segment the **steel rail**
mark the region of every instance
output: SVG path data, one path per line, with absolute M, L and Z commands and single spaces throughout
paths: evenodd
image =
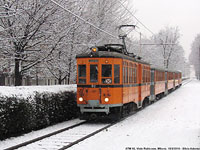
M 82 141 L 84 141 L 84 140 L 89 138 L 93 136 L 106 129 L 116 124 L 117 123 L 119 122 L 115 122 L 113 123 L 112 123 L 102 128 L 87 135 L 71 143 L 70 144 L 59 149 L 57 150 L 64 150 L 69 148 L 77 144 Z
M 83 122 L 70 126 L 59 130 L 48 134 L 46 135 L 44 135 L 40 137 L 30 140 L 14 146 L 4 149 L 5 150 L 12 150 L 17 149 L 21 147 L 23 147 L 36 142 L 41 140 L 52 136 L 60 133 L 65 131 L 76 127 L 86 123 L 88 121 L 83 121 Z

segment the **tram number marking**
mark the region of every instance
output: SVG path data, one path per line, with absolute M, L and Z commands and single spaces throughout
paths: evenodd
M 89 60 L 89 62 L 98 62 L 98 60 Z

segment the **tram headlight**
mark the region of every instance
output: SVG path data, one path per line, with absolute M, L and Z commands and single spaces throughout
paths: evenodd
M 105 102 L 108 102 L 109 100 L 109 98 L 105 98 Z
M 83 100 L 83 98 L 81 97 L 79 97 L 79 101 L 82 102 Z
M 91 47 L 92 52 L 97 52 L 98 50 L 98 48 L 97 47 L 93 47 L 92 49 Z

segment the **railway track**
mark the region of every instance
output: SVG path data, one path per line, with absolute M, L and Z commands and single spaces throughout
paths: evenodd
M 191 82 L 193 80 L 189 79 L 185 81 L 182 83 L 182 87 L 183 86 Z
M 43 149 L 50 150 L 63 150 L 68 148 L 92 136 L 108 128 L 117 123 L 93 123 L 85 121 L 82 122 L 77 124 L 54 132 L 37 138 L 8 148 L 4 149 L 5 150 L 30 150 L 32 149 L 37 150 L 45 150 Z

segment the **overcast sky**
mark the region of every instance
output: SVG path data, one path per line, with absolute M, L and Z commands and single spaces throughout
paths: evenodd
M 192 43 L 195 37 L 199 32 L 200 34 L 200 0 L 132 0 L 132 5 L 133 7 L 136 11 L 135 16 L 152 31 L 156 33 L 161 29 L 165 28 L 165 26 L 171 26 L 175 27 L 178 26 L 182 35 L 180 40 L 181 44 L 186 52 L 186 56 L 188 56 L 190 52 L 191 43 Z M 142 34 L 148 35 L 152 35 L 151 33 L 146 30 L 146 32 Z

